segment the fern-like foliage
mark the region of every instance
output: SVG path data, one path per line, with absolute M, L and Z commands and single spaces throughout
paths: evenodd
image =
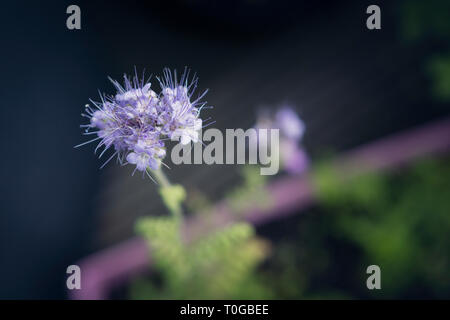
M 192 243 L 185 244 L 180 237 L 180 220 L 164 217 L 149 217 L 139 221 L 137 225 L 137 231 L 148 240 L 152 258 L 153 264 L 160 277 L 161 282 L 157 286 L 157 281 L 140 279 L 132 285 L 132 298 L 139 299 L 243 299 L 270 298 L 270 294 L 260 282 L 255 272 L 258 265 L 266 256 L 268 252 L 268 247 L 266 243 L 256 238 L 252 226 L 245 223 L 238 223 L 204 237 Z

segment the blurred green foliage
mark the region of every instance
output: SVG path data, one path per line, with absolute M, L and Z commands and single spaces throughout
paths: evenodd
M 450 2 L 446 0 L 430 0 L 426 1 L 420 0 L 406 0 L 401 3 L 402 25 L 402 34 L 410 41 L 419 41 L 425 38 L 450 39 L 450 24 L 448 15 L 450 11 Z
M 450 167 L 448 159 L 435 160 L 424 160 L 408 168 L 392 173 L 373 173 L 350 177 L 344 175 L 329 164 L 321 164 L 314 170 L 319 205 L 309 211 L 290 220 L 277 222 L 260 230 L 261 234 L 271 236 L 273 243 L 273 252 L 262 271 L 266 283 L 278 299 L 328 299 L 413 298 L 450 298 Z M 373 264 L 379 265 L 381 269 L 381 290 L 368 290 L 366 286 L 366 267 Z
M 449 46 L 450 42 L 450 20 L 449 16 L 450 8 L 450 1 L 446 0 L 431 0 L 427 1 L 419 0 L 402 1 L 401 10 L 401 25 L 402 33 L 408 42 L 423 43 L 426 41 L 432 44 L 434 48 L 438 49 L 442 53 L 430 55 L 425 62 L 425 68 L 432 81 L 432 90 L 433 96 L 442 101 L 446 102 L 450 101 L 450 50 Z
M 368 174 L 355 177 L 348 181 L 344 181 L 334 178 L 333 169 L 320 169 L 317 175 L 321 205 L 332 215 L 330 232 L 339 235 L 361 250 L 361 264 L 366 265 L 375 264 L 381 266 L 383 287 L 382 291 L 383 297 L 408 297 L 408 288 L 421 288 L 429 294 L 436 297 L 448 296 L 450 292 L 450 169 L 448 162 L 427 160 L 420 163 L 405 173 L 394 175 Z
M 447 53 L 446 55 L 441 55 L 431 58 L 428 64 L 428 72 L 431 76 L 433 80 L 433 84 L 432 91 L 433 95 L 439 99 L 445 101 L 450 101 L 450 54 Z
M 131 297 L 135 299 L 250 299 L 267 298 L 271 295 L 261 284 L 254 271 L 258 265 L 266 256 L 268 252 L 268 247 L 266 243 L 255 237 L 253 228 L 245 223 L 238 223 L 208 235 L 192 243 L 185 244 L 180 237 L 180 221 L 172 218 L 153 217 L 140 220 L 137 225 L 137 231 L 148 240 L 154 265 L 159 276 L 159 281 L 152 279 L 138 279 L 131 287 Z

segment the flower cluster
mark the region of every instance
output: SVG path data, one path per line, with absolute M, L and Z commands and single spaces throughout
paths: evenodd
M 195 75 L 189 80 L 189 71 L 186 69 L 178 81 L 176 71 L 172 73 L 169 69 L 164 69 L 162 78 L 157 78 L 162 90 L 159 94 L 152 90 L 150 80 L 138 79 L 137 75 L 132 79 L 124 75 L 124 86 L 114 80 L 110 79 L 117 91 L 115 96 L 101 95 L 101 102 L 92 102 L 94 106 L 86 105 L 86 113 L 82 114 L 90 120 L 89 124 L 81 126 L 86 128 L 85 135 L 96 134 L 97 138 L 79 145 L 77 147 L 94 141 L 101 140 L 96 149 L 104 147 L 100 157 L 109 149 L 113 147 L 115 151 L 102 167 L 116 156 L 121 164 L 134 164 L 137 170 L 145 172 L 149 169 L 155 170 L 159 168 L 166 153 L 165 140 L 179 141 L 183 145 L 198 141 L 199 133 L 203 123 L 199 113 L 206 103 L 201 101 L 206 91 L 194 100 L 193 95 L 196 88 L 198 79 Z

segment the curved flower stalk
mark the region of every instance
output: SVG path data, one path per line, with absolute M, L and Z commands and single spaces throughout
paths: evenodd
M 283 169 L 292 174 L 299 174 L 303 172 L 308 168 L 309 160 L 307 155 L 303 148 L 300 145 L 302 139 L 305 131 L 305 127 L 304 123 L 299 117 L 292 107 L 285 105 L 280 108 L 273 114 L 267 111 L 260 113 L 260 114 L 254 127 L 257 129 L 279 129 L 280 136 L 279 145 L 281 165 Z M 266 137 L 258 135 L 258 140 L 257 142 L 260 148 L 265 148 L 269 142 Z
M 207 90 L 200 94 L 197 98 L 193 98 L 197 85 L 198 80 L 197 76 L 189 77 L 189 70 L 185 69 L 178 81 L 176 70 L 173 72 L 166 68 L 163 72 L 163 78 L 156 77 L 159 83 L 161 91 L 157 94 L 152 88 L 152 83 L 143 76 L 140 80 L 136 74 L 132 79 L 124 75 L 124 85 L 110 78 L 117 92 L 113 95 L 100 94 L 101 102 L 91 101 L 93 105 L 86 105 L 86 111 L 81 115 L 89 119 L 89 124 L 81 125 L 85 130 L 84 135 L 97 135 L 96 138 L 76 146 L 77 147 L 96 141 L 100 141 L 94 151 L 96 152 L 103 147 L 99 157 L 103 156 L 107 150 L 114 149 L 113 153 L 100 168 L 102 168 L 115 157 L 121 165 L 131 164 L 135 166 L 133 173 L 137 170 L 142 172 L 161 185 L 161 192 L 164 200 L 171 211 L 179 213 L 180 206 L 174 209 L 173 203 L 168 204 L 169 199 L 174 202 L 182 201 L 184 193 L 178 189 L 172 193 L 170 184 L 160 169 L 167 152 L 166 140 L 178 141 L 184 145 L 198 141 L 203 122 L 200 117 L 200 113 L 207 103 L 201 101 Z M 170 195 L 176 193 L 176 198 Z

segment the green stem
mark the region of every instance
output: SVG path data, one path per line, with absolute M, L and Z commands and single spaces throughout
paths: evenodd
M 184 196 L 178 197 L 180 187 L 183 195 L 185 190 L 181 186 L 177 185 L 172 185 L 162 170 L 158 169 L 159 170 L 148 170 L 149 174 L 153 176 L 159 186 L 159 192 L 161 196 L 164 203 L 173 217 L 178 220 L 182 220 L 182 203 L 184 199 Z
M 170 187 L 171 185 L 168 179 L 164 173 L 161 169 L 157 169 L 159 170 L 154 170 L 150 171 L 150 174 L 152 174 L 156 181 L 160 186 L 160 188 L 166 187 Z

